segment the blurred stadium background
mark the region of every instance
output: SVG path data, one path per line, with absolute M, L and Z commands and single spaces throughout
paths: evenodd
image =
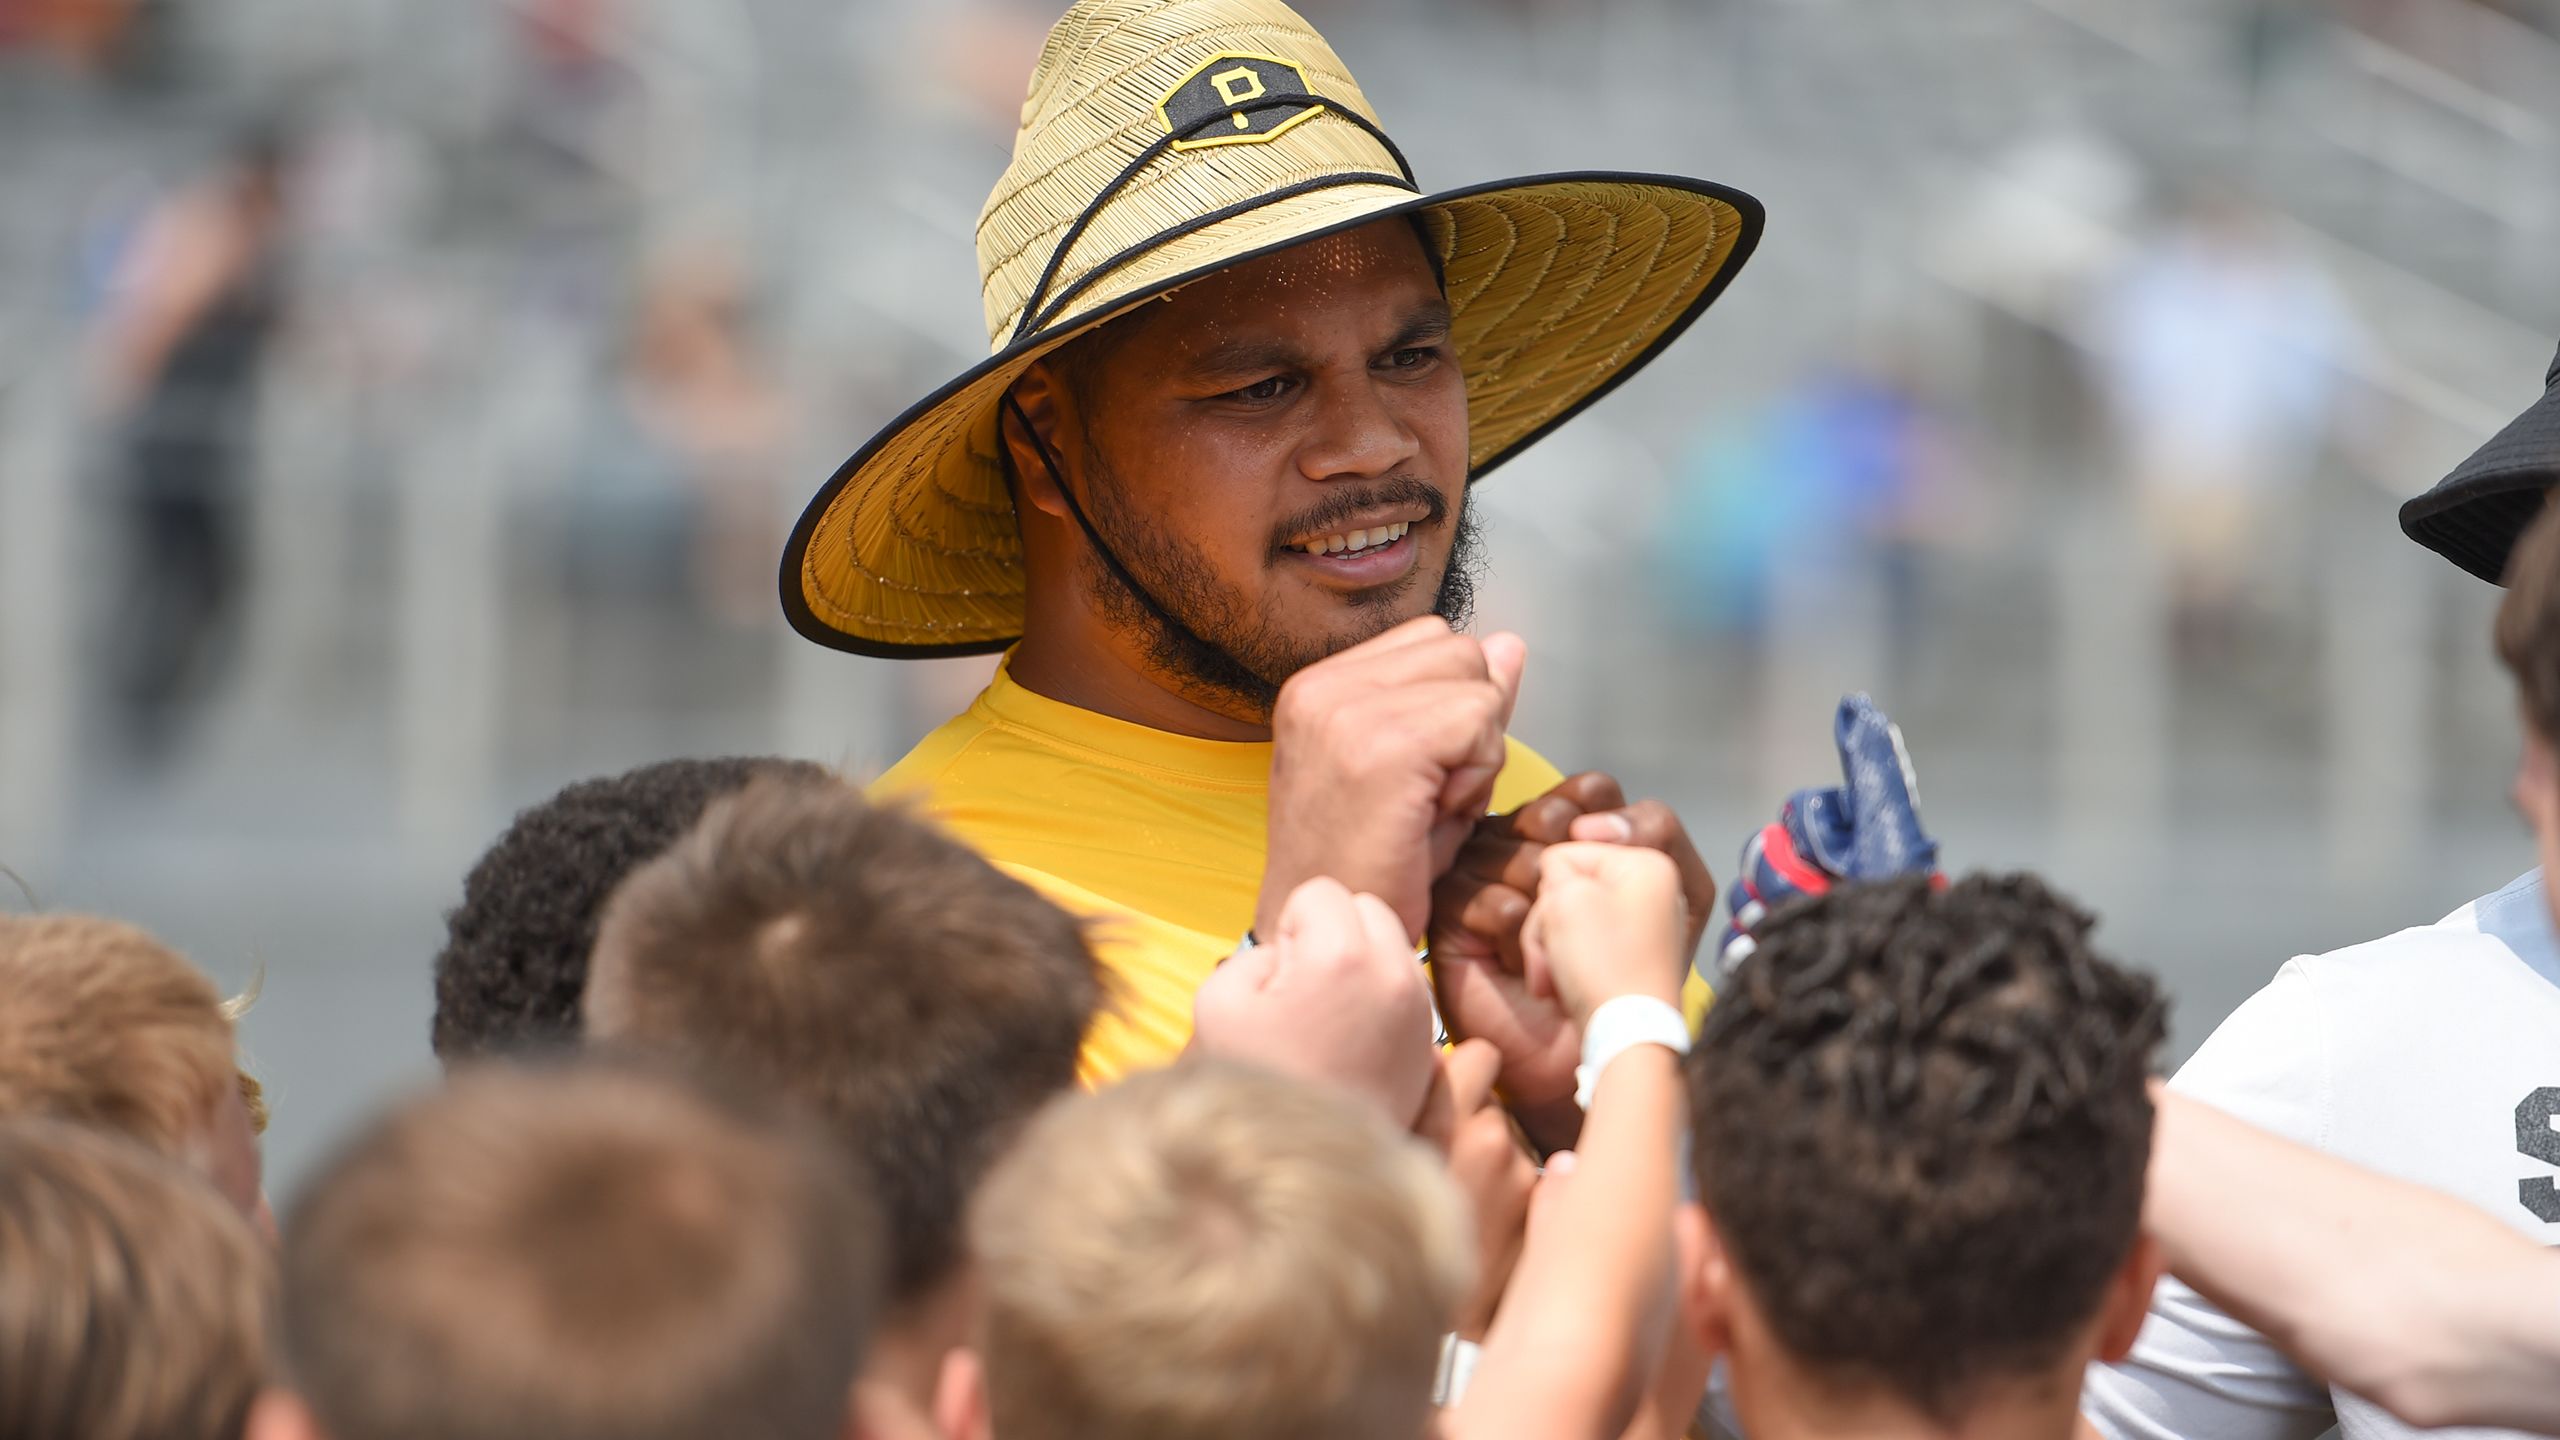
M 1695 172 L 1758 193 L 1772 217 L 1759 257 L 1724 300 L 1654 367 L 1477 492 L 1493 520 L 1483 618 L 1532 639 L 1520 732 L 1570 769 L 1601 765 L 1676 803 L 1719 866 L 1789 789 L 1829 778 L 1828 713 L 1843 689 L 1869 688 L 1902 720 L 1955 865 L 2039 865 L 2101 912 L 2112 948 L 2169 978 L 2181 1054 L 2286 957 L 2429 920 L 2532 863 L 2505 796 L 2513 727 L 2486 633 L 2496 593 L 2399 537 L 2392 512 L 2534 396 L 2560 321 L 2560 6 L 2550 0 L 1305 0 L 1430 186 L 1570 166 Z M 277 1111 L 269 1163 L 284 1185 L 355 1109 L 427 1070 L 428 964 L 466 865 L 514 811 L 568 780 L 671 754 L 786 751 L 873 771 L 975 690 L 983 663 L 896 664 L 827 653 L 788 634 L 772 597 L 772 557 L 801 500 L 870 432 L 983 351 L 971 231 L 1049 19 L 1045 0 L 0 0 L 0 858 L 31 892 L 0 903 L 105 910 L 151 925 L 235 987 L 264 975 L 245 1038 Z

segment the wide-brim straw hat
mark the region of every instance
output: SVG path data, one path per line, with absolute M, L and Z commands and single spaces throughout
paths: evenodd
M 801 635 L 858 654 L 920 658 L 998 651 L 1023 633 L 1021 542 L 999 452 L 998 401 L 1032 363 L 1078 335 L 1201 276 L 1292 245 L 1396 215 L 1414 216 L 1444 280 L 1469 407 L 1471 477 L 1479 479 L 1639 369 L 1698 317 L 1737 272 L 1760 236 L 1764 211 L 1751 196 L 1698 179 L 1608 172 L 1549 173 L 1423 196 L 1349 72 L 1318 33 L 1279 0 L 1081 0 L 1052 29 L 1032 76 L 1011 162 L 980 215 L 978 246 L 991 355 L 896 419 L 839 468 L 796 524 L 780 567 L 783 608 Z
M 2521 535 L 2544 510 L 2548 494 L 2560 483 L 2560 354 L 2556 354 L 2545 376 L 2545 394 L 2429 491 L 2405 503 L 2398 514 L 2405 533 L 2482 579 L 2501 584 L 2510 555 Z

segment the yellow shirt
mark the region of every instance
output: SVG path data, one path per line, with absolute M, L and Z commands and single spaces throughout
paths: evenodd
M 1048 699 L 1013 682 L 1006 666 L 966 710 L 935 731 L 872 785 L 875 797 L 910 797 L 949 831 L 1057 903 L 1096 922 L 1096 952 L 1112 978 L 1113 994 L 1087 1038 L 1081 1065 L 1088 1084 L 1169 1062 L 1189 1040 L 1193 992 L 1251 924 L 1264 863 L 1271 744 L 1212 741 L 1157 730 Z M 1518 740 L 1510 740 L 1507 764 L 1497 779 L 1492 810 L 1506 812 L 1544 793 L 1563 776 Z

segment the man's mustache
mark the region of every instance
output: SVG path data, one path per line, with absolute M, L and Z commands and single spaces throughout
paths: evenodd
M 1271 549 L 1275 554 L 1288 549 L 1292 541 L 1313 534 L 1322 534 L 1337 530 L 1352 518 L 1380 508 L 1402 504 L 1420 505 L 1428 511 L 1422 524 L 1435 524 L 1446 517 L 1448 501 L 1438 488 L 1415 476 L 1397 475 L 1360 485 L 1331 491 L 1323 502 L 1285 520 L 1272 532 Z

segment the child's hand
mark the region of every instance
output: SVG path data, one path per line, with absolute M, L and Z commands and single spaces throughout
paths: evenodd
M 1218 967 L 1194 995 L 1195 1047 L 1301 1078 L 1342 1086 L 1378 1101 L 1398 1128 L 1412 1127 L 1436 1069 L 1428 982 L 1412 942 L 1386 903 L 1321 876 L 1298 885 L 1288 896 L 1276 933 Z
M 1531 989 L 1555 995 L 1580 1027 L 1600 1004 L 1622 995 L 1647 995 L 1678 1006 L 1686 967 L 1687 915 L 1677 865 L 1660 851 L 1599 843 L 1568 843 L 1549 847 L 1541 858 L 1539 896 L 1523 927 L 1522 939 Z
M 1446 1157 L 1451 1176 L 1467 1199 L 1477 1228 L 1479 1266 L 1476 1289 L 1463 1306 L 1454 1327 L 1461 1338 L 1481 1342 L 1489 1328 L 1520 1252 L 1531 1196 L 1538 1182 L 1537 1167 L 1515 1139 L 1511 1124 L 1492 1091 L 1501 1060 L 1492 1044 L 1470 1039 L 1443 1053 L 1414 1130 Z

